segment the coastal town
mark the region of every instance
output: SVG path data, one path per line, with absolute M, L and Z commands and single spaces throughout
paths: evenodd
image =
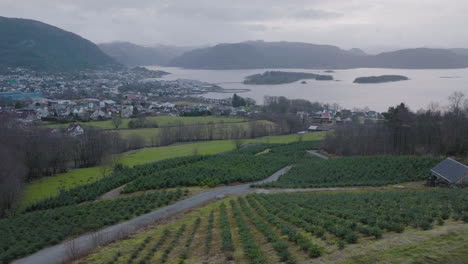
M 123 118 L 164 115 L 183 116 L 215 115 L 220 116 L 253 116 L 260 110 L 251 99 L 247 105 L 233 105 L 231 98 L 221 99 L 212 99 L 199 96 L 205 93 L 223 90 L 216 85 L 195 80 L 180 79 L 176 80 L 161 80 L 160 78 L 169 73 L 162 71 L 154 71 L 141 67 L 131 68 L 94 70 L 76 73 L 55 73 L 37 72 L 20 68 L 10 69 L 0 75 L 0 113 L 13 115 L 19 120 L 26 123 L 45 121 L 61 123 L 65 123 L 107 120 L 115 116 Z M 329 106 L 324 110 L 310 112 L 299 111 L 295 114 L 306 124 L 311 125 L 309 130 L 328 130 L 332 125 L 359 120 L 378 120 L 383 118 L 379 113 L 369 110 L 339 110 Z
M 19 68 L 11 69 L 0 74 L 0 112 L 16 114 L 20 120 L 31 122 L 39 120 L 62 121 L 82 121 L 110 119 L 114 115 L 119 115 L 124 118 L 140 115 L 153 115 L 168 114 L 177 115 L 183 112 L 204 111 L 211 110 L 207 107 L 214 104 L 220 106 L 231 104 L 226 100 L 218 100 L 197 98 L 196 103 L 176 105 L 170 101 L 175 102 L 179 99 L 219 90 L 218 86 L 194 80 L 177 80 L 171 81 L 155 79 L 169 73 L 161 71 L 151 71 L 141 67 L 131 68 L 132 69 L 98 70 L 75 73 L 43 73 Z

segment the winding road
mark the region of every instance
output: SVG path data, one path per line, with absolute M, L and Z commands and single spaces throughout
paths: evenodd
M 284 174 L 292 168 L 292 166 L 288 166 L 283 168 L 264 180 L 252 183 L 216 188 L 200 193 L 151 212 L 124 222 L 107 227 L 95 232 L 84 234 L 73 239 L 48 248 L 43 249 L 29 256 L 13 261 L 12 264 L 52 264 L 59 263 L 85 255 L 95 248 L 123 238 L 138 230 L 153 224 L 158 221 L 175 215 L 181 212 L 207 203 L 212 200 L 222 198 L 228 195 L 243 195 L 251 193 L 269 193 L 292 192 L 331 191 L 362 190 L 367 189 L 390 189 L 405 188 L 401 186 L 367 187 L 330 188 L 292 189 L 271 189 L 251 188 L 251 184 L 259 184 L 277 181 L 280 176 Z M 312 155 L 327 159 L 329 158 L 314 151 L 307 151 Z M 106 194 L 100 199 L 107 199 Z
M 185 210 L 202 205 L 211 200 L 231 194 L 240 195 L 257 192 L 259 190 L 250 187 L 251 183 L 233 186 L 222 187 L 206 191 L 177 202 L 171 205 L 161 208 L 149 213 L 118 224 L 113 225 L 95 232 L 82 235 L 66 242 L 63 242 L 57 245 L 43 249 L 35 253 L 24 258 L 13 261 L 14 264 L 48 264 L 61 263 L 72 258 L 84 255 L 99 246 L 107 244 L 126 236 L 140 229 L 148 226 L 160 220 L 174 215 Z M 292 166 L 288 166 L 278 171 L 266 179 L 253 184 L 257 184 L 275 181 L 282 175 L 288 171 Z

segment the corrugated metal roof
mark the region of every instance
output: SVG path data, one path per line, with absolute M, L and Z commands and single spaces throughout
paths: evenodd
M 468 166 L 467 166 L 452 159 L 448 158 L 447 159 L 443 161 L 436 166 L 431 171 L 437 175 L 445 179 L 451 183 L 456 183 L 465 177 L 468 177 Z

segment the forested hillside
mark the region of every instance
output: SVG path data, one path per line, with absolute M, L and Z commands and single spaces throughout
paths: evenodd
M 96 68 L 102 66 L 117 66 L 118 64 L 111 58 L 105 54 L 93 43 L 77 35 L 47 24 L 33 20 L 13 18 L 0 17 L 0 67 L 20 67 L 29 68 L 42 71 L 57 70 L 76 70 L 92 68 Z

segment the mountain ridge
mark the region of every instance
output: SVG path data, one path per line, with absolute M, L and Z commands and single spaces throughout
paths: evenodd
M 67 71 L 97 68 L 107 66 L 117 67 L 119 64 L 105 54 L 92 42 L 78 35 L 39 21 L 19 18 L 9 18 L 0 16 L 0 52 L 0 67 L 20 67 L 43 71 Z
M 362 50 L 355 48 L 350 50 L 346 50 L 330 45 L 321 45 L 298 42 L 276 42 L 249 41 L 237 43 L 223 43 L 211 47 L 192 50 L 177 57 L 168 64 L 169 66 L 198 69 L 242 69 L 265 68 L 295 68 L 328 69 L 369 68 L 428 69 L 443 69 L 464 68 L 468 67 L 468 56 L 446 49 L 435 49 L 425 48 L 405 49 L 373 55 L 366 54 Z
M 105 53 L 120 63 L 129 67 L 139 66 L 164 65 L 171 61 L 171 60 L 187 51 L 192 50 L 192 47 L 182 47 L 165 45 L 143 46 L 129 42 L 123 41 L 113 41 L 115 42 L 101 43 L 97 46 Z

